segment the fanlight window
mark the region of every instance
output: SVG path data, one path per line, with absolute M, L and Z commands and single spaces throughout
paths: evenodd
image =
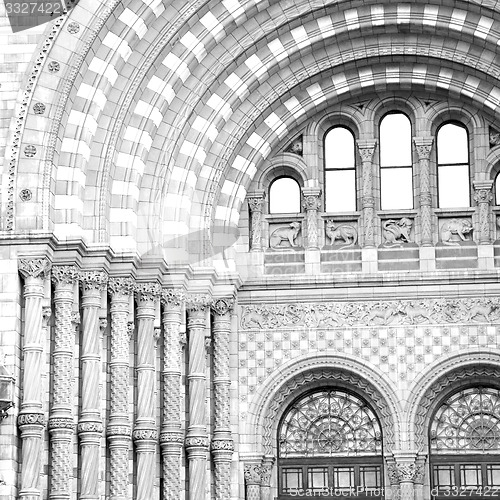
M 325 145 L 325 210 L 328 212 L 343 212 L 356 210 L 356 187 L 355 164 L 355 145 L 353 133 L 345 127 L 337 126 L 327 132 L 324 139 Z
M 468 207 L 470 203 L 469 157 L 467 129 L 460 123 L 449 122 L 440 127 L 437 136 L 438 189 L 439 205 L 442 208 L 453 208 Z
M 471 388 L 454 395 L 443 404 L 435 416 L 431 429 L 431 448 L 433 452 L 466 454 L 496 451 L 500 453 L 500 394 L 498 390 L 490 388 Z
M 280 177 L 273 181 L 269 190 L 269 211 L 271 214 L 276 213 L 300 213 L 301 211 L 300 203 L 301 199 L 300 194 L 300 187 L 296 180 L 291 177 Z
M 382 210 L 393 209 L 413 209 L 413 204 L 412 136 L 411 123 L 408 117 L 402 113 L 396 112 L 385 115 L 380 124 L 380 170 L 381 206 Z
M 279 454 L 281 458 L 304 457 L 331 457 L 337 455 L 373 455 L 381 453 L 381 435 L 379 423 L 373 412 L 363 401 L 348 393 L 335 390 L 325 390 L 306 396 L 292 406 L 282 422 L 279 440 Z

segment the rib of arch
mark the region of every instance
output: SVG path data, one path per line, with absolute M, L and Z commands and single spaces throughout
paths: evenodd
M 393 449 L 399 448 L 400 423 L 402 414 L 401 406 L 395 393 L 383 376 L 375 367 L 347 355 L 340 356 L 332 355 L 318 356 L 306 355 L 284 365 L 266 380 L 259 389 L 250 405 L 246 436 L 251 436 L 252 441 L 244 444 L 242 450 L 252 455 L 276 456 L 276 440 L 279 421 L 290 403 L 298 396 L 312 389 L 332 386 L 352 391 L 365 399 L 377 415 L 382 427 L 384 455 L 390 455 Z

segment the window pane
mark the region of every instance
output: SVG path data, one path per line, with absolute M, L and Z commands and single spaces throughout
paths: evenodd
M 376 489 L 381 487 L 380 474 L 380 466 L 360 466 L 360 485 L 365 491 L 371 489 Z
M 454 465 L 440 465 L 438 466 L 434 466 L 434 481 L 435 485 L 439 488 L 449 488 L 455 484 L 454 473 Z
M 354 487 L 354 467 L 334 467 L 333 471 L 334 487 L 336 489 L 349 489 Z
M 460 465 L 460 478 L 462 487 L 469 487 L 476 488 L 483 485 L 482 484 L 481 465 Z
M 437 141 L 438 164 L 469 163 L 468 150 L 468 141 L 466 129 L 462 126 L 451 123 L 449 123 L 444 125 L 439 129 Z
M 487 483 L 489 486 L 496 487 L 500 487 L 500 464 L 488 464 L 486 469 L 487 473 Z
M 298 183 L 293 179 L 289 177 L 283 177 L 276 180 L 271 184 L 269 196 L 270 200 L 270 213 L 298 213 L 301 211 L 300 206 L 300 188 Z
M 407 116 L 401 113 L 395 113 L 384 116 L 380 125 L 380 167 L 412 166 L 411 141 L 411 124 Z
M 495 179 L 495 205 L 500 205 L 500 174 L 497 174 L 496 178 Z
M 412 167 L 406 168 L 385 168 L 380 170 L 381 180 L 381 207 L 383 210 L 392 209 L 413 209 L 413 203 Z
M 469 184 L 469 165 L 453 165 L 451 166 L 442 166 L 438 167 L 438 182 L 439 204 L 439 208 L 453 208 L 468 207 L 470 203 Z
M 324 489 L 328 487 L 328 469 L 325 467 L 317 467 L 313 468 L 308 468 L 308 488 L 315 490 L 323 491 Z
M 299 489 L 303 489 L 302 476 L 302 468 L 284 468 L 282 471 L 282 488 L 283 492 L 295 492 Z
M 334 170 L 325 172 L 325 189 L 326 193 L 325 208 L 327 212 L 339 212 L 356 211 L 356 197 L 355 174 L 355 170 Z
M 347 129 L 343 127 L 336 127 L 329 131 L 325 137 L 325 168 L 329 169 L 333 168 L 337 169 L 350 168 L 355 168 L 354 139 L 353 134 Z

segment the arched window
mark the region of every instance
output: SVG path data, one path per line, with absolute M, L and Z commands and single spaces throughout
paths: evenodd
M 437 153 L 438 175 L 438 199 L 440 208 L 460 208 L 470 206 L 470 184 L 469 161 L 468 135 L 466 129 L 462 124 L 455 122 L 448 122 L 440 127 L 437 134 Z
M 480 498 L 493 494 L 493 490 L 500 491 L 500 391 L 494 388 L 484 387 L 472 387 L 460 391 L 449 397 L 437 410 L 431 422 L 430 431 L 430 443 L 432 494 L 437 499 L 446 498 L 455 491 L 469 497 Z
M 496 175 L 494 184 L 495 194 L 495 205 L 500 205 L 500 172 Z
M 269 190 L 269 213 L 300 213 L 301 211 L 300 203 L 301 199 L 300 191 L 300 187 L 297 181 L 291 177 L 281 177 L 274 180 L 271 184 Z
M 381 210 L 394 209 L 409 209 L 413 208 L 412 136 L 410 119 L 401 112 L 394 112 L 384 116 L 380 123 L 380 172 Z
M 347 128 L 341 126 L 337 126 L 328 131 L 324 138 L 325 158 L 325 210 L 328 212 L 347 212 L 356 210 L 356 186 L 355 163 L 355 143 L 353 133 Z
M 278 432 L 279 499 L 284 499 L 293 496 L 312 498 L 325 492 L 330 492 L 332 497 L 356 491 L 362 497 L 380 496 L 382 485 L 382 444 L 380 423 L 371 408 L 361 398 L 342 390 L 324 389 L 308 394 L 298 399 L 289 407 L 281 421 Z M 311 492 L 309 496 L 303 492 Z

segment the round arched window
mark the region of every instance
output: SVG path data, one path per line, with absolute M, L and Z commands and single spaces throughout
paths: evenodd
M 333 389 L 322 389 L 303 396 L 290 405 L 280 423 L 278 434 L 279 498 L 288 498 L 292 496 L 301 496 L 308 499 L 320 495 L 325 498 L 335 498 L 339 495 L 354 493 L 360 497 L 370 497 L 382 495 L 382 444 L 380 424 L 372 409 L 362 398 L 343 390 Z
M 445 498 L 454 493 L 479 498 L 490 496 L 494 490 L 500 495 L 500 392 L 497 388 L 483 387 L 470 387 L 454 394 L 441 404 L 432 420 L 430 428 L 430 449 L 432 476 L 432 493 L 435 498 Z

